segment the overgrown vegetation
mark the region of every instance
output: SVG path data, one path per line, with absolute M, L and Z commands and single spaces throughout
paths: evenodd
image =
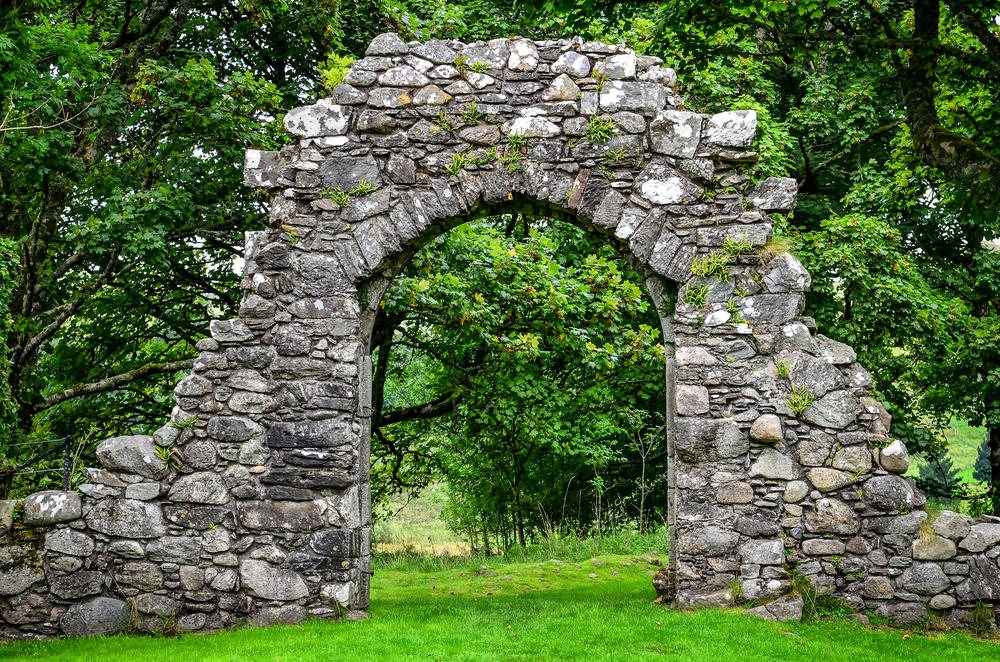
M 795 416 L 801 416 L 804 411 L 814 402 L 814 396 L 803 386 L 797 386 L 793 383 L 789 383 L 793 394 L 787 397 L 786 402 L 789 408 Z
M 278 0 L 165 3 L 58 3 L 25 0 L 3 6 L 0 85 L 0 238 L 7 253 L 1 308 L 4 352 L 0 413 L 0 454 L 12 463 L 27 457 L 19 441 L 151 431 L 166 419 L 173 382 L 189 367 L 210 318 L 236 316 L 241 296 L 233 264 L 245 231 L 265 227 L 266 201 L 240 186 L 238 167 L 246 148 L 277 149 L 286 141 L 279 126 L 284 111 L 327 95 L 376 34 L 397 30 L 404 40 L 506 38 L 520 33 L 544 40 L 574 34 L 611 43 L 624 42 L 682 72 L 686 105 L 703 112 L 752 107 L 760 121 L 753 148 L 763 156 L 751 177 L 794 176 L 802 185 L 795 215 L 775 219 L 777 239 L 760 253 L 763 262 L 790 247 L 814 275 L 809 306 L 823 333 L 864 349 L 861 358 L 894 416 L 894 434 L 928 459 L 947 438 L 948 422 L 958 418 L 985 430 L 987 474 L 962 479 L 1000 483 L 1000 392 L 998 208 L 997 60 L 992 10 L 987 6 L 905 2 L 876 4 L 798 3 L 592 3 L 564 0 L 517 6 L 496 2 L 291 3 Z M 490 69 L 486 62 L 455 61 L 466 76 Z M 521 169 L 520 148 L 506 147 L 504 167 Z M 44 474 L 15 485 L 20 492 L 49 485 Z M 606 91 L 604 77 L 597 74 L 596 89 Z
M 691 265 L 691 272 L 695 275 L 704 278 L 716 278 L 721 281 L 727 281 L 731 279 L 728 263 L 729 257 L 726 253 L 720 252 L 712 252 L 703 256 L 694 258 Z

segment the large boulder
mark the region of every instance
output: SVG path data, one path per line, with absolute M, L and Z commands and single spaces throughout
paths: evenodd
M 259 597 L 270 600 L 288 601 L 306 597 L 309 593 L 308 587 L 300 575 L 292 570 L 278 568 L 264 561 L 248 559 L 241 562 L 240 567 L 240 577 L 243 587 Z
M 910 592 L 925 596 L 930 596 L 940 593 L 950 587 L 951 583 L 948 577 L 937 563 L 928 563 L 917 564 L 907 569 L 901 577 L 900 582 L 901 587 Z
M 801 621 L 804 607 L 804 599 L 800 596 L 796 595 L 777 599 L 764 605 L 745 610 L 744 614 L 756 616 L 767 620 L 778 621 Z
M 801 469 L 790 457 L 776 450 L 769 448 L 764 450 L 750 468 L 750 476 L 784 480 L 793 480 L 800 477 Z
M 858 533 L 861 523 L 854 511 L 849 505 L 835 498 L 822 498 L 817 501 L 814 507 L 806 512 L 805 519 L 806 530 L 813 533 L 830 533 L 844 535 L 852 535 Z
M 153 437 L 148 435 L 133 435 L 112 438 L 104 441 L 97 447 L 96 454 L 101 464 L 109 469 L 153 479 L 158 479 L 167 475 L 168 468 L 165 462 L 156 453 Z
M 47 525 L 79 519 L 82 515 L 82 507 L 81 494 L 74 492 L 53 490 L 34 493 L 24 500 L 23 516 L 22 521 L 29 525 Z
M 995 544 L 1000 543 L 1000 523 L 978 523 L 970 527 L 970 532 L 958 545 L 963 549 L 975 553 L 982 552 Z
M 41 554 L 32 547 L 24 545 L 9 545 L 0 547 L 0 595 L 17 595 L 27 590 L 35 583 L 44 579 L 45 575 Z
M 212 504 L 218 505 L 227 503 L 230 498 L 228 489 L 222 477 L 214 472 L 197 472 L 180 477 L 176 480 L 168 493 L 168 497 L 171 501 L 180 502 Z
M 166 525 L 161 510 L 156 504 L 130 499 L 101 499 L 85 517 L 88 528 L 104 534 L 126 538 L 156 538 L 166 534 Z
M 72 604 L 61 619 L 60 624 L 64 634 L 71 636 L 95 636 L 111 634 L 120 630 L 127 626 L 131 620 L 131 611 L 124 601 L 107 597 L 98 597 L 87 601 Z
M 734 550 L 739 540 L 739 535 L 735 532 L 715 526 L 705 526 L 690 529 L 680 534 L 680 551 L 687 554 L 714 557 L 726 555 Z
M 863 499 L 866 504 L 875 509 L 891 512 L 903 512 L 911 510 L 915 504 L 914 492 L 907 481 L 897 476 L 876 476 L 866 481 L 863 486 Z

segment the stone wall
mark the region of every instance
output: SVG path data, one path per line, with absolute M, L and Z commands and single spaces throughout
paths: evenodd
M 171 422 L 153 435 L 108 439 L 97 452 L 104 469 L 91 469 L 79 493 L 44 493 L 0 506 L 0 637 L 97 634 L 118 629 L 206 631 L 241 623 L 297 622 L 306 616 L 362 618 L 368 602 L 371 561 L 370 459 L 370 341 L 377 309 L 386 287 L 418 249 L 446 230 L 477 216 L 514 210 L 564 219 L 607 238 L 643 277 L 663 323 L 668 399 L 670 558 L 656 585 L 683 606 L 730 604 L 737 583 L 747 598 L 778 594 L 787 588 L 786 563 L 852 603 L 911 620 L 928 604 L 962 620 L 973 603 L 1000 600 L 1000 520 L 972 521 L 944 512 L 926 527 L 921 497 L 903 477 L 907 451 L 889 437 L 889 416 L 870 395 L 871 379 L 849 348 L 815 333 L 814 322 L 801 316 L 809 276 L 792 255 L 760 253 L 772 233 L 768 214 L 794 208 L 795 181 L 773 178 L 750 186 L 756 118 L 752 110 L 703 115 L 684 109 L 673 71 L 624 47 L 575 40 L 405 43 L 391 33 L 377 38 L 329 99 L 290 111 L 283 122 L 295 143 L 279 152 L 247 151 L 245 183 L 273 191 L 269 230 L 248 235 L 240 318 L 213 322 L 192 372 L 177 385 Z M 788 404 L 792 386 L 815 401 L 796 414 Z M 615 134 L 604 144 L 592 133 L 609 117 Z

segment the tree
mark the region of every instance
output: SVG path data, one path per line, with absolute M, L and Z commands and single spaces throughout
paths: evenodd
M 632 493 L 635 467 L 623 462 L 632 434 L 651 434 L 644 421 L 663 408 L 663 348 L 659 343 L 659 322 L 634 273 L 602 242 L 571 226 L 511 217 L 462 225 L 425 247 L 385 296 L 380 315 L 386 320 L 378 328 L 393 328 L 393 333 L 379 336 L 373 381 L 373 477 L 376 493 L 384 495 L 395 489 L 418 489 L 434 477 L 428 466 L 446 480 L 450 501 L 446 513 L 455 528 L 483 537 L 485 546 L 523 545 L 547 518 L 563 525 L 567 484 L 575 477 L 581 491 L 594 467 L 605 467 L 609 486 Z M 628 407 L 644 410 L 643 420 L 626 427 L 618 410 Z M 662 457 L 646 450 L 641 465 L 662 469 Z
M 240 185 L 243 150 L 279 146 L 281 112 L 307 101 L 316 90 L 314 65 L 331 49 L 359 55 L 373 34 L 385 28 L 377 3 L 353 3 L 346 10 L 331 0 L 289 3 L 276 0 L 87 0 L 70 4 L 17 0 L 0 7 L 0 252 L 5 289 L 0 289 L 0 329 L 5 347 L 0 444 L 21 434 L 41 438 L 94 431 L 94 437 L 152 428 L 165 418 L 177 373 L 188 368 L 210 319 L 235 315 L 240 297 L 238 276 L 233 270 L 245 230 L 262 226 L 267 203 Z M 10 246 L 17 254 L 16 267 L 4 261 Z M 18 457 L 15 447 L 0 447 L 1 455 Z

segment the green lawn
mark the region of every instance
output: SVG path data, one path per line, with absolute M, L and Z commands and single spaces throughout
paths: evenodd
M 646 563 L 630 563 L 630 557 L 603 556 L 596 567 L 590 559 L 577 564 L 547 562 L 489 566 L 492 577 L 476 574 L 476 565 L 421 572 L 410 569 L 379 569 L 373 579 L 373 600 L 370 620 L 350 623 L 311 622 L 305 625 L 241 630 L 209 635 L 191 635 L 173 639 L 115 637 L 0 646 L 0 659 L 200 662 L 205 661 L 359 661 L 584 660 L 703 660 L 707 662 L 756 660 L 851 661 L 932 660 L 939 662 L 1000 660 L 1000 644 L 954 634 L 926 637 L 899 630 L 874 631 L 845 620 L 810 624 L 775 624 L 732 612 L 675 613 L 655 604 Z

